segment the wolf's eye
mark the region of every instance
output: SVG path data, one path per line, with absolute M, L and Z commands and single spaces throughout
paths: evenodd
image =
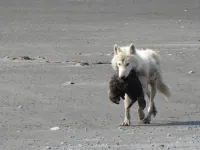
M 128 66 L 130 64 L 128 63 L 125 65 Z
M 121 63 L 118 63 L 118 66 L 121 66 Z

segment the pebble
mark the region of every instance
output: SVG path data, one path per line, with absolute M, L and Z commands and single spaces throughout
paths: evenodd
M 45 57 L 43 56 L 38 56 L 39 59 L 45 59 Z
M 21 109 L 23 107 L 20 105 L 16 108 Z
M 68 84 L 76 84 L 74 82 L 70 81 L 69 80 Z
M 58 127 L 53 127 L 49 129 L 52 131 L 60 130 L 60 128 Z
M 170 134 L 167 135 L 168 137 L 172 135 Z
M 68 143 L 67 142 L 62 142 L 59 144 L 63 145 Z
M 159 146 L 165 148 L 163 147 L 166 147 L 162 144 L 162 145 Z
M 194 73 L 194 71 L 190 71 L 187 73 L 192 74 Z
M 69 85 L 76 84 L 74 82 L 70 81 L 63 84 L 65 87 L 65 85 Z
M 4 59 L 9 59 L 10 57 L 9 56 L 5 56 Z
M 122 127 L 119 127 L 119 130 L 122 130 Z
M 49 146 L 46 146 L 45 149 L 53 149 Z
M 89 63 L 85 62 L 80 62 L 75 65 L 76 66 L 89 66 Z
M 20 59 L 23 60 L 34 60 L 28 56 L 21 56 Z
M 88 132 L 88 129 L 86 128 L 83 130 L 86 132 Z

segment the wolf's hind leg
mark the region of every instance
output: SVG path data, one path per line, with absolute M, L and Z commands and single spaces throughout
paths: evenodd
M 147 78 L 143 76 L 139 76 L 139 79 L 142 85 L 143 91 L 143 93 L 147 95 L 148 99 L 150 99 L 150 92 L 149 91 Z
M 145 97 L 139 97 L 138 100 L 138 104 L 139 108 L 138 109 L 138 113 L 140 121 L 142 121 L 145 117 L 145 115 L 144 110 L 146 106 L 146 102 L 144 98 Z
M 156 93 L 156 84 L 154 83 L 149 84 L 151 85 L 150 100 L 149 107 L 148 108 L 148 112 L 146 118 L 144 119 L 144 123 L 149 124 L 151 120 L 151 115 L 153 114 L 155 116 L 157 112 L 154 104 L 154 100 Z
M 125 112 L 124 121 L 118 125 L 123 126 L 129 126 L 130 124 L 130 109 L 128 108 L 130 101 L 130 100 L 127 94 L 125 94 L 124 106 Z
M 145 118 L 145 114 L 143 110 L 143 108 L 139 107 L 138 109 L 138 113 L 140 121 L 141 121 Z

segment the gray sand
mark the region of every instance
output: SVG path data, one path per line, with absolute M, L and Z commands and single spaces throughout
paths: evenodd
M 100 150 L 104 149 L 125 150 L 166 149 L 193 150 L 200 149 L 200 83 L 199 79 L 200 69 L 200 0 L 119 0 L 0 0 L 0 7 L 0 108 L 0 149 L 13 150 L 41 150 L 48 149 L 71 150 Z M 137 113 L 137 105 L 131 108 L 132 114 L 131 127 L 119 127 L 118 125 L 124 118 L 123 102 L 119 105 L 112 104 L 107 98 L 108 82 L 113 71 L 110 65 L 114 44 L 126 45 L 132 42 L 139 48 L 153 48 L 161 54 L 164 79 L 173 88 L 173 95 L 168 103 L 161 94 L 157 94 L 155 101 L 158 113 L 150 125 L 140 125 Z M 54 127 L 59 127 L 59 130 L 49 130 Z

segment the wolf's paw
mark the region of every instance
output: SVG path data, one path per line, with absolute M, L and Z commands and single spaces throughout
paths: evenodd
M 121 123 L 120 122 L 119 126 L 130 126 L 130 120 L 126 119 Z
M 142 111 L 138 111 L 140 121 L 143 121 L 145 118 L 145 113 L 143 111 L 142 109 Z
M 148 118 L 146 118 L 140 121 L 142 122 L 140 123 L 145 124 L 150 124 L 150 119 Z

